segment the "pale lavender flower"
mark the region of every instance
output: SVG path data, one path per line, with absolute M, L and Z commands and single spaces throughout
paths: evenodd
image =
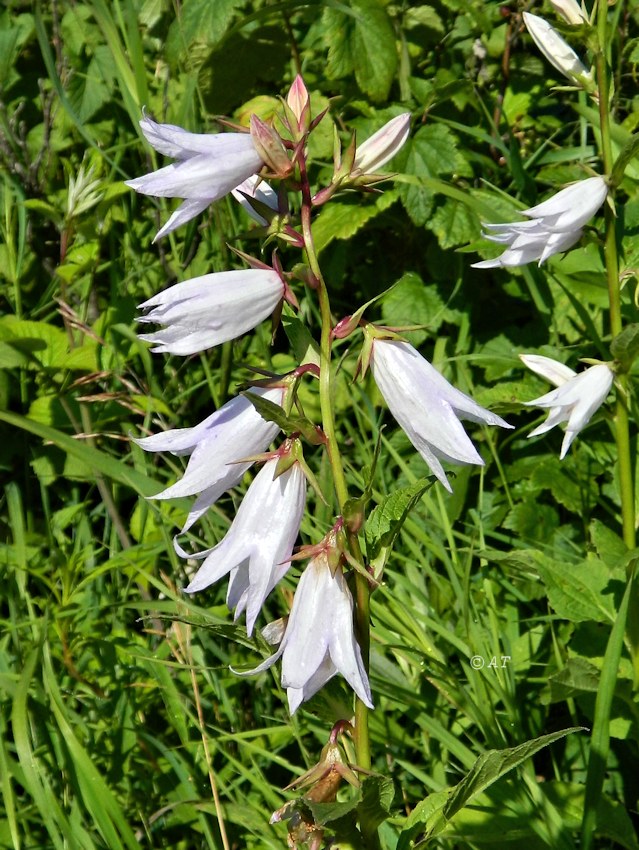
M 356 694 L 369 708 L 373 708 L 371 692 L 360 649 L 355 638 L 353 623 L 353 600 L 340 567 L 333 576 L 329 567 L 326 552 L 321 552 L 307 564 L 298 584 L 285 632 L 277 651 L 256 668 L 241 675 L 253 675 L 268 669 L 282 657 L 282 684 L 287 690 L 290 712 L 294 713 L 301 703 L 311 698 L 336 674 L 342 675 Z
M 262 418 L 250 400 L 244 396 L 236 396 L 197 425 L 190 428 L 173 429 L 133 441 L 146 451 L 170 452 L 176 456 L 191 455 L 181 480 L 149 498 L 160 500 L 198 495 L 181 530 L 185 532 L 228 490 L 237 485 L 252 464 L 250 460 L 238 462 L 265 451 L 279 432 L 279 426 Z M 249 392 L 276 404 L 282 405 L 285 390 L 282 386 L 268 389 L 252 388 Z
M 154 333 L 140 335 L 141 339 L 154 344 L 153 352 L 167 352 L 180 355 L 196 353 L 233 339 L 254 328 L 271 314 L 284 296 L 285 286 L 278 274 L 272 269 L 249 269 L 214 273 L 195 278 L 173 285 L 140 305 L 148 313 L 138 318 L 138 322 L 151 322 L 166 325 L 164 329 Z
M 403 341 L 374 338 L 370 363 L 375 381 L 391 413 L 434 474 L 447 490 L 452 490 L 440 461 L 444 460 L 456 464 L 485 464 L 461 425 L 460 419 L 508 428 L 513 427 L 498 416 L 483 408 L 468 396 L 455 388 L 423 357 L 409 344 Z
M 205 558 L 202 565 L 185 590 L 190 593 L 202 590 L 230 573 L 227 602 L 230 609 L 235 609 L 235 620 L 246 611 L 247 632 L 251 634 L 257 617 L 267 596 L 288 571 L 304 510 L 306 493 L 306 479 L 299 463 L 295 462 L 278 477 L 274 477 L 279 458 L 275 457 L 264 464 L 247 491 L 229 530 L 221 542 L 213 548 L 193 556 L 176 547 L 178 553 L 185 557 Z
M 576 436 L 587 424 L 609 394 L 614 378 L 614 371 L 606 364 L 598 364 L 590 367 L 578 374 L 563 364 L 548 358 L 536 355 L 519 355 L 527 367 L 556 385 L 557 389 L 524 404 L 549 409 L 549 414 L 546 421 L 529 433 L 528 438 L 545 433 L 560 423 L 566 422 L 565 435 L 561 445 L 560 459 L 564 458 Z
M 539 50 L 550 63 L 562 74 L 573 82 L 582 84 L 592 82 L 592 72 L 587 69 L 574 51 L 545 19 L 527 12 L 523 12 L 523 18 L 525 25 Z
M 476 268 L 515 267 L 537 260 L 540 265 L 552 255 L 569 249 L 581 238 L 584 226 L 598 210 L 606 198 L 608 187 L 604 176 L 594 176 L 569 185 L 540 204 L 522 211 L 522 215 L 527 216 L 530 221 L 512 222 L 482 225 L 489 232 L 482 235 L 486 238 L 496 243 L 508 246 L 499 257 L 471 264 Z
M 353 168 L 365 174 L 371 174 L 376 172 L 395 156 L 405 143 L 409 134 L 411 117 L 410 113 L 403 113 L 390 120 L 379 130 L 361 144 L 357 146 L 355 156 Z
M 175 158 L 176 162 L 146 175 L 124 182 L 137 192 L 158 197 L 178 197 L 186 199 L 157 233 L 154 241 L 171 232 L 203 211 L 208 205 L 229 193 L 246 179 L 260 171 L 263 164 L 249 133 L 196 134 L 188 132 L 182 128 L 171 124 L 160 124 L 145 116 L 140 122 L 140 126 L 147 140 L 157 152 Z

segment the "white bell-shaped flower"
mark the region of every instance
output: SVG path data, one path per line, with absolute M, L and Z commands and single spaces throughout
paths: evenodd
M 230 609 L 235 609 L 235 620 L 246 611 L 247 632 L 251 634 L 257 617 L 266 598 L 290 568 L 290 560 L 298 534 L 305 506 L 306 490 L 306 479 L 299 463 L 295 462 L 279 476 L 274 475 L 280 458 L 275 457 L 264 464 L 247 491 L 229 530 L 221 542 L 211 549 L 193 556 L 176 547 L 177 552 L 184 557 L 203 559 L 203 563 L 185 590 L 190 593 L 202 590 L 230 573 L 227 602 Z
M 278 274 L 272 269 L 250 269 L 213 273 L 175 284 L 140 305 L 141 309 L 149 311 L 137 319 L 142 323 L 152 322 L 165 325 L 165 329 L 149 334 L 141 334 L 140 338 L 154 344 L 152 351 L 184 355 L 194 354 L 233 339 L 254 328 L 271 314 L 284 296 L 285 286 Z
M 171 232 L 203 211 L 208 205 L 224 196 L 262 168 L 263 163 L 249 133 L 198 134 L 189 132 L 175 125 L 158 123 L 146 116 L 140 122 L 140 126 L 148 142 L 158 152 L 174 158 L 176 162 L 143 176 L 127 181 L 126 185 L 143 194 L 160 197 L 178 197 L 186 198 L 157 234 L 154 241 Z
M 190 428 L 173 429 L 134 441 L 147 452 L 170 452 L 175 455 L 191 455 L 182 479 L 150 498 L 160 500 L 198 495 L 181 530 L 185 532 L 228 490 L 237 485 L 252 464 L 250 460 L 242 460 L 265 451 L 279 432 L 279 426 L 262 418 L 250 400 L 244 396 L 236 396 L 199 424 Z M 282 404 L 285 390 L 282 386 L 268 389 L 252 388 L 249 392 L 278 405 Z
M 536 436 L 547 432 L 560 423 L 566 422 L 565 435 L 561 445 L 560 459 L 564 458 L 576 436 L 587 424 L 609 394 L 614 378 L 614 371 L 606 364 L 597 364 L 577 373 L 557 361 L 537 355 L 520 355 L 520 358 L 528 368 L 544 377 L 558 387 L 550 392 L 524 404 L 549 409 L 549 414 L 546 421 L 529 433 L 528 437 Z
M 285 632 L 277 651 L 256 668 L 241 675 L 251 675 L 264 671 L 282 658 L 282 685 L 286 688 L 291 713 L 295 712 L 301 703 L 311 698 L 336 674 L 342 675 L 357 695 L 369 708 L 373 708 L 371 692 L 360 649 L 355 638 L 353 623 L 353 601 L 341 568 L 333 575 L 329 566 L 326 552 L 321 552 L 309 562 L 298 583 Z
M 402 341 L 374 338 L 370 363 L 375 381 L 392 414 L 439 481 L 451 491 L 441 460 L 457 464 L 472 464 L 483 465 L 483 461 L 461 424 L 461 419 L 508 428 L 513 427 L 498 416 L 482 407 L 468 396 L 455 388 L 423 357 L 410 344 Z

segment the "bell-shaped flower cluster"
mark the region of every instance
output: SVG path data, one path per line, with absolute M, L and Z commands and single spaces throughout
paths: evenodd
M 540 204 L 522 211 L 522 215 L 527 216 L 529 221 L 488 224 L 484 223 L 484 237 L 493 242 L 507 246 L 505 251 L 496 258 L 472 264 L 474 268 L 516 267 L 535 261 L 540 265 L 554 254 L 568 250 L 581 238 L 584 226 L 603 204 L 609 188 L 604 177 L 594 176 L 570 185 Z
M 591 366 L 579 374 L 560 362 L 538 355 L 519 355 L 526 366 L 555 385 L 555 389 L 544 395 L 524 404 L 549 409 L 549 414 L 546 421 L 529 433 L 528 437 L 536 436 L 547 432 L 557 425 L 565 422 L 566 426 L 559 459 L 564 458 L 575 438 L 586 425 L 608 396 L 614 379 L 614 373 L 608 364 L 599 364 Z
M 244 614 L 250 635 L 267 597 L 290 568 L 305 507 L 308 471 L 297 439 L 289 438 L 279 449 L 264 455 L 281 428 L 259 414 L 265 402 L 286 408 L 286 383 L 275 380 L 231 400 L 194 427 L 169 430 L 134 441 L 147 452 L 166 452 L 190 458 L 182 477 L 152 498 L 196 497 L 181 531 L 186 532 L 227 491 L 237 485 L 255 460 L 264 462 L 251 483 L 224 538 L 212 548 L 191 555 L 175 542 L 176 551 L 184 558 L 202 562 L 185 591 L 198 592 L 228 576 L 227 602 L 237 618 Z M 284 180 L 295 171 L 295 157 L 304 155 L 306 137 L 322 116 L 312 119 L 309 93 L 298 76 L 285 101 L 283 122 L 290 135 L 285 139 L 270 125 L 252 114 L 249 133 L 194 134 L 171 124 L 159 124 L 147 116 L 139 123 L 145 138 L 157 152 L 175 161 L 127 184 L 141 194 L 184 199 L 155 237 L 164 236 L 195 217 L 213 202 L 230 193 L 256 222 L 296 245 L 303 245 L 303 237 L 287 220 L 288 212 L 284 192 L 279 195 L 263 180 L 261 171 Z M 272 267 L 247 257 L 251 269 L 211 273 L 174 284 L 141 304 L 139 322 L 159 325 L 161 329 L 140 335 L 156 352 L 190 356 L 241 336 L 278 311 L 283 300 L 298 306 L 286 275 L 275 258 Z M 365 705 L 373 706 L 365 665 L 354 634 L 353 601 L 341 568 L 320 551 L 312 560 L 299 583 L 280 649 L 264 667 L 282 656 L 284 681 L 292 712 L 336 674 L 342 674 Z M 409 133 L 410 114 L 398 115 L 357 148 L 351 143 L 347 166 L 363 181 L 370 180 L 403 146 Z M 341 184 L 336 179 L 331 192 Z

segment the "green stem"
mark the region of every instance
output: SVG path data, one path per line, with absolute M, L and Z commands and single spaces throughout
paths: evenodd
M 334 414 L 334 390 L 331 366 L 332 331 L 333 325 L 328 292 L 320 267 L 311 230 L 312 205 L 305 163 L 302 156 L 300 166 L 302 197 L 301 220 L 307 260 L 317 285 L 321 322 L 320 357 L 320 404 L 322 416 L 322 425 L 339 508 L 342 515 L 349 497 L 347 484 L 338 443 Z M 368 672 L 369 666 L 370 628 L 370 609 L 369 605 L 370 587 L 365 576 L 355 573 L 355 623 L 364 666 Z M 357 765 L 369 770 L 371 765 L 370 743 L 367 706 L 356 697 L 354 739 Z M 363 563 L 361 548 L 356 534 L 348 532 L 349 549 L 358 563 Z M 361 828 L 366 831 L 364 823 Z
M 618 376 L 620 390 L 617 395 L 615 418 L 615 432 L 618 456 L 618 467 L 622 515 L 623 539 L 631 550 L 636 544 L 634 494 L 628 411 L 625 401 L 627 386 L 627 376 L 622 374 Z M 597 25 L 599 45 L 596 58 L 596 67 L 599 95 L 599 109 L 604 173 L 610 176 L 614 167 L 610 126 L 610 102 L 609 65 L 607 60 L 608 44 L 607 2 L 600 2 L 598 6 Z M 610 329 L 613 338 L 620 334 L 623 329 L 615 212 L 611 203 L 605 203 L 605 235 L 604 252 L 609 299 Z

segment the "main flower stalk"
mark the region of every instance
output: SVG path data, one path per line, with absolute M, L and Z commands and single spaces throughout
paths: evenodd
M 333 377 L 331 369 L 332 319 L 329 296 L 319 263 L 311 230 L 312 208 L 311 194 L 304 155 L 299 160 L 302 199 L 301 220 L 306 255 L 310 269 L 316 281 L 321 320 L 320 357 L 320 404 L 323 429 L 340 513 L 343 514 L 349 495 L 336 432 L 333 399 Z M 355 573 L 355 619 L 357 635 L 366 672 L 369 668 L 370 630 L 370 586 L 364 575 Z M 371 766 L 370 743 L 368 724 L 368 708 L 362 700 L 356 697 L 354 737 L 357 765 L 368 770 Z M 362 555 L 357 536 L 348 531 L 349 550 L 357 562 L 362 563 Z

